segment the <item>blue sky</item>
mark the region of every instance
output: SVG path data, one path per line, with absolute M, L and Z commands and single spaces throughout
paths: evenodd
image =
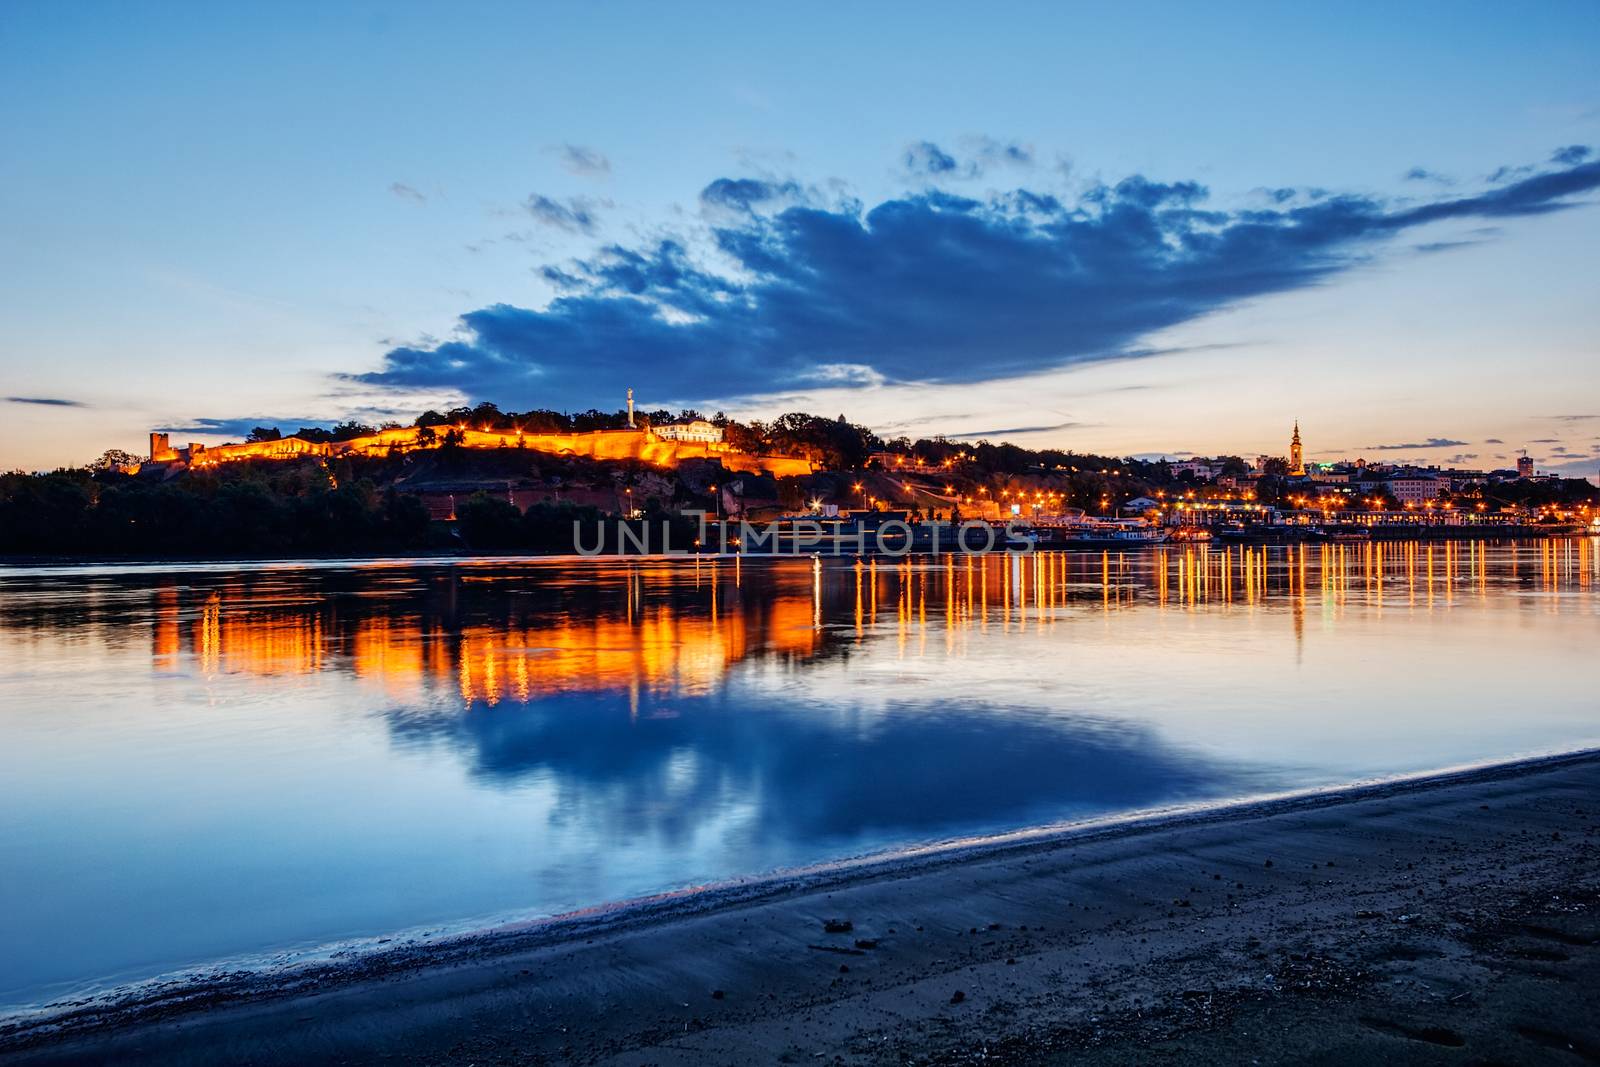
M 758 416 L 793 407 L 844 413 L 891 433 L 1008 434 L 1020 443 L 1118 452 L 1283 452 L 1288 422 L 1300 418 L 1312 456 L 1363 455 L 1501 466 L 1524 447 L 1545 466 L 1593 476 L 1600 467 L 1600 314 L 1592 297 L 1600 219 L 1600 81 L 1600 5 L 1551 3 L 1511 14 L 1501 5 L 1100 5 L 844 7 L 581 5 L 9 5 L 0 14 L 0 395 L 0 465 L 31 468 L 87 459 L 111 445 L 137 450 L 149 426 L 233 428 L 242 421 L 400 417 L 466 397 L 509 406 L 612 407 L 630 383 L 648 406 L 684 403 Z

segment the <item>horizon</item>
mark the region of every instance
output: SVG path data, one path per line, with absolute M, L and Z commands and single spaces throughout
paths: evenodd
M 1120 458 L 1128 461 L 1181 463 L 1190 460 L 1208 460 L 1238 459 L 1253 464 L 1261 458 L 1286 458 L 1290 449 L 1275 453 L 1269 449 L 1248 453 L 1209 452 L 1149 453 L 1124 453 L 1098 452 L 1092 448 L 1074 449 L 1056 449 L 1052 446 L 1019 444 L 1004 437 L 996 439 L 966 435 L 956 437 L 940 434 L 886 437 L 880 435 L 883 445 L 892 447 L 902 440 L 913 446 L 925 442 L 974 445 L 1011 446 L 1035 452 L 1064 451 L 1070 454 Z M 1308 461 L 1322 467 L 1364 463 L 1369 467 L 1463 469 L 1463 464 L 1440 463 L 1420 458 L 1416 455 L 1434 443 L 1417 442 L 1403 445 L 1377 446 L 1375 459 L 1357 454 Z M 324 422 L 303 425 L 289 429 L 282 425 L 262 424 L 251 427 L 250 431 L 234 435 L 189 433 L 191 438 L 211 437 L 198 442 L 207 445 L 238 443 L 254 439 L 255 430 L 269 430 L 287 439 L 307 430 L 327 431 L 335 428 L 335 424 Z M 372 433 L 423 424 L 422 420 L 431 414 L 448 422 L 451 414 L 431 410 L 418 414 L 411 422 L 395 422 L 362 428 Z M 710 413 L 681 408 L 677 413 L 669 412 L 670 424 L 692 416 L 716 422 L 720 419 L 751 422 L 761 420 L 737 420 L 721 411 Z M 563 415 L 597 413 L 619 417 L 627 413 L 627 408 L 607 409 L 592 407 L 559 411 Z M 1524 450 L 1512 451 L 1506 467 L 1479 464 L 1464 469 L 1501 470 L 1513 469 L 1518 459 L 1527 454 Z M 149 432 L 166 436 L 190 432 L 192 428 L 181 427 L 155 427 Z M 650 416 L 665 410 L 647 411 L 641 408 L 638 416 L 644 423 L 641 429 L 653 427 Z M 530 413 L 503 410 L 499 413 L 515 422 L 516 416 Z M 1295 419 L 1291 434 L 1299 436 L 1301 428 L 1299 421 Z M 846 413 L 840 413 L 839 418 L 858 426 Z M 188 444 L 188 439 L 172 442 L 176 448 Z M 1383 452 L 1399 452 L 1412 454 L 1388 456 Z M 1539 474 L 1556 473 L 1539 467 Z M 1307 457 L 1317 454 L 1307 449 Z M 1584 479 L 1596 483 L 1594 476 Z
M 1034 10 L 1028 35 L 1003 26 L 863 12 L 849 40 L 795 13 L 719 22 L 712 36 L 686 11 L 537 12 L 478 4 L 475 19 L 444 21 L 408 5 L 378 11 L 20 8 L 0 14 L 0 112 L 15 135 L 0 222 L 7 239 L 0 468 L 45 469 L 87 462 L 108 447 L 139 451 L 151 427 L 211 444 L 242 437 L 248 426 L 400 421 L 465 402 L 570 410 L 636 385 L 641 409 L 693 407 L 749 420 L 792 410 L 843 412 L 885 437 L 944 437 L 1124 456 L 1277 455 L 1298 417 L 1312 462 L 1359 457 L 1494 469 L 1526 450 L 1542 471 L 1597 480 L 1600 414 L 1572 398 L 1600 396 L 1599 314 L 1588 291 L 1600 225 L 1600 101 L 1592 73 L 1600 10 L 1569 2 L 1506 20 L 1488 6 L 1354 12 Z M 832 76 L 809 76 L 824 53 Z

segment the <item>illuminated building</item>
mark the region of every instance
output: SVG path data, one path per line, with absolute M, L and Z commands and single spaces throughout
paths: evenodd
M 1533 477 L 1535 473 L 1535 468 L 1533 458 L 1525 454 L 1518 457 L 1516 467 L 1518 477 L 1524 479 Z
M 652 427 L 651 431 L 661 440 L 709 443 L 720 443 L 723 439 L 723 432 L 721 428 L 704 419 L 680 423 L 671 423 Z
M 1439 477 L 1434 473 L 1422 471 L 1402 471 L 1393 475 L 1381 484 L 1387 487 L 1397 501 L 1403 504 L 1427 501 L 1439 498 L 1449 487 L 1449 479 Z
M 1210 460 L 1197 458 L 1183 461 L 1174 461 L 1169 464 L 1170 470 L 1175 477 L 1180 476 L 1185 473 L 1191 474 L 1196 480 L 1211 481 L 1218 477 L 1222 470 L 1221 465 Z
M 1303 448 L 1297 419 L 1294 426 L 1290 449 L 1290 476 L 1305 477 L 1307 472 L 1304 461 Z

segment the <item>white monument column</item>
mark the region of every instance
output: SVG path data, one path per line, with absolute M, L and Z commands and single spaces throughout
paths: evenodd
M 627 393 L 628 427 L 631 429 L 636 428 L 634 416 L 634 397 L 632 388 L 628 388 Z

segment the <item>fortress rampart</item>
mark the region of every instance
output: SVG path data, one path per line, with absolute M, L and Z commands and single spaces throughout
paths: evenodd
M 525 433 L 513 430 L 479 430 L 441 426 L 428 428 L 408 427 L 382 430 L 370 435 L 335 442 L 315 442 L 296 437 L 209 446 L 196 443 L 175 450 L 166 433 L 150 434 L 150 462 L 157 464 L 185 463 L 196 470 L 246 459 L 288 460 L 307 457 L 334 458 L 349 456 L 376 457 L 442 447 L 447 433 L 454 433 L 461 447 L 479 450 L 517 448 L 561 456 L 576 456 L 604 460 L 634 460 L 669 468 L 689 459 L 717 459 L 729 470 L 751 473 L 769 473 L 781 477 L 811 474 L 815 466 L 804 457 L 751 455 L 719 441 L 668 440 L 645 428 L 562 433 Z

